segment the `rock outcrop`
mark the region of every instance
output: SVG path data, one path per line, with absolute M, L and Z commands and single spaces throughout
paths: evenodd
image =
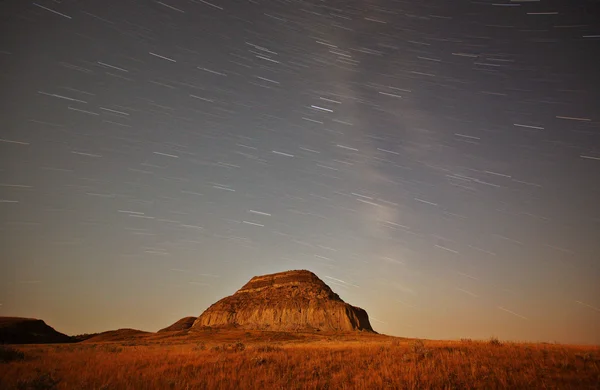
M 236 293 L 220 300 L 208 308 L 193 324 L 192 330 L 204 327 L 235 327 L 245 329 L 285 331 L 313 330 L 341 332 L 356 331 L 367 331 L 374 332 L 370 324 L 366 311 L 346 303 L 312 272 L 304 270 L 299 270 L 254 277 Z

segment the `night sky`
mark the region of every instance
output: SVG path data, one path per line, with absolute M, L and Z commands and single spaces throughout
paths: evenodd
M 600 39 L 600 4 L 596 1 L 415 1 L 93 0 L 9 0 L 0 2 L 0 315 L 41 318 L 61 332 L 72 334 L 130 327 L 154 332 L 185 316 L 198 315 L 215 301 L 234 292 L 253 276 L 293 269 L 311 269 L 346 301 L 367 310 L 376 331 L 399 336 L 433 338 L 482 338 L 600 344 Z

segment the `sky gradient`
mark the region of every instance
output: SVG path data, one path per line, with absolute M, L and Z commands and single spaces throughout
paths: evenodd
M 0 2 L 0 119 L 0 315 L 41 318 L 60 331 L 73 335 L 127 327 L 155 331 L 185 316 L 197 316 L 213 302 L 236 291 L 253 276 L 293 269 L 311 269 L 347 302 L 366 309 L 376 331 L 398 336 L 444 339 L 496 337 L 517 340 L 600 344 L 600 76 L 595 58 L 600 58 L 599 2 L 505 1 L 251 1 L 185 0 L 139 1 L 7 1 Z

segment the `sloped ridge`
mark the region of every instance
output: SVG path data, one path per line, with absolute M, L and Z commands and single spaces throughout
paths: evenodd
M 193 324 L 192 329 L 204 327 L 235 327 L 247 329 L 285 331 L 313 330 L 334 331 L 373 331 L 365 310 L 346 303 L 312 272 L 305 270 L 296 270 L 254 277 L 233 295 L 222 299 L 209 307 Z
M 165 332 L 182 331 L 191 328 L 197 317 L 184 317 L 171 325 L 165 328 L 159 330 L 158 332 Z
M 35 344 L 58 343 L 69 343 L 74 341 L 71 337 L 57 331 L 48 325 L 42 320 L 38 319 L 14 317 L 0 317 L 0 344 Z
M 107 331 L 97 334 L 83 341 L 87 343 L 108 342 L 127 341 L 131 341 L 151 334 L 151 332 L 142 331 L 136 329 L 124 328 L 115 330 Z

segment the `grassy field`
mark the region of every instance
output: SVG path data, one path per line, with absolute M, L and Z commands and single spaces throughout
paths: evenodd
M 359 335 L 353 336 L 275 333 L 265 332 L 214 332 L 180 333 L 133 337 L 115 342 L 91 340 L 74 344 L 4 346 L 0 352 L 0 389 L 234 389 L 416 389 L 431 388 L 450 389 L 493 388 L 528 389 L 557 388 L 600 389 L 600 347 L 571 346 L 554 344 L 505 343 L 494 339 L 487 341 L 435 341 L 403 339 L 377 335 Z

